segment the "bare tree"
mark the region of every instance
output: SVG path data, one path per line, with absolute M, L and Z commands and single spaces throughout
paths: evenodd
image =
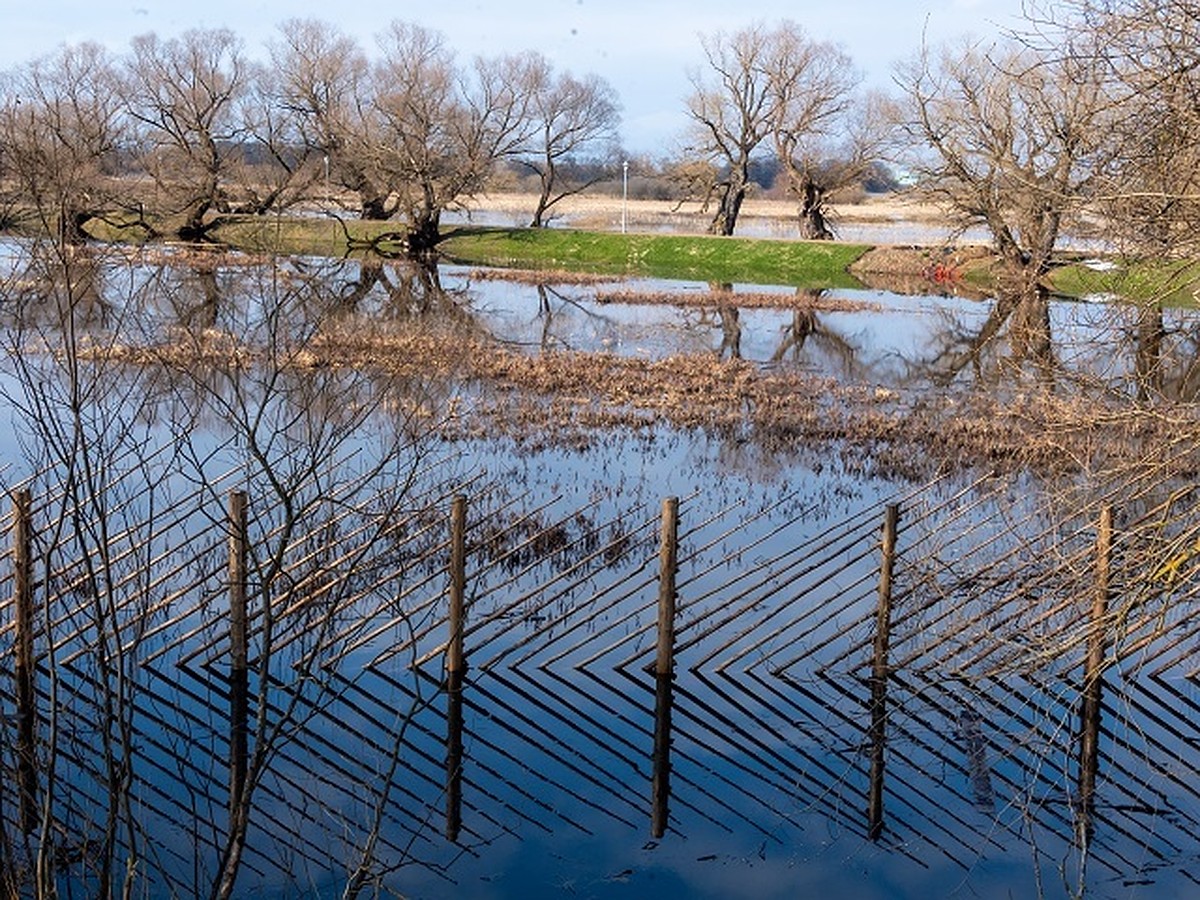
M 864 116 L 852 121 L 851 116 L 855 109 L 855 94 L 860 78 L 849 56 L 832 43 L 812 41 L 795 23 L 785 22 L 773 32 L 767 74 L 772 113 L 771 132 L 774 150 L 787 178 L 788 190 L 799 203 L 800 236 L 809 239 L 831 239 L 833 235 L 826 220 L 825 204 L 829 193 L 861 177 L 867 165 L 873 160 L 876 144 L 869 136 L 877 131 L 870 126 L 879 119 Z M 858 125 L 851 138 L 850 124 Z
M 193 30 L 165 42 L 152 33 L 134 38 L 124 80 L 124 94 L 130 118 L 139 125 L 137 143 L 142 164 L 157 190 L 150 205 L 159 218 L 179 220 L 172 230 L 187 239 L 202 239 L 213 225 L 209 213 L 227 211 L 227 177 L 246 132 L 236 116 L 236 103 L 246 90 L 249 71 L 238 38 L 229 29 Z
M 280 37 L 270 48 L 273 70 L 278 78 L 277 101 L 294 116 L 302 143 L 320 155 L 333 186 L 354 196 L 362 218 L 386 219 L 391 213 L 387 205 L 388 191 L 373 167 L 370 62 L 359 44 L 328 23 L 311 19 L 291 19 L 280 25 Z
M 365 219 L 386 220 L 395 217 L 402 222 L 401 236 L 414 254 L 424 253 L 439 242 L 441 213 L 483 189 L 499 160 L 515 155 L 530 137 L 531 86 L 538 86 L 542 64 L 535 54 L 479 59 L 465 71 L 438 33 L 409 23 L 394 21 L 378 38 L 380 55 L 373 65 L 354 42 L 324 22 L 292 19 L 281 27 L 281 38 L 272 48 L 272 58 L 280 80 L 279 95 L 297 117 L 297 126 L 307 145 L 328 160 L 330 179 L 357 199 L 359 214 Z
M 540 57 L 532 57 L 526 73 L 534 81 L 527 89 L 531 97 L 532 134 L 527 148 L 517 156 L 519 164 L 538 178 L 539 196 L 529 227 L 542 227 L 551 208 L 561 200 L 585 190 L 603 177 L 602 170 L 588 178 L 564 179 L 563 167 L 587 155 L 604 156 L 616 144 L 619 121 L 619 105 L 614 90 L 606 81 L 594 74 L 578 78 L 568 72 L 553 76 L 548 63 Z
M 120 195 L 116 182 L 119 167 L 121 115 L 116 97 L 114 66 L 105 51 L 95 43 L 61 47 L 57 52 L 21 67 L 9 78 L 0 96 L 0 131 L 3 135 L 3 176 L 14 196 L 14 202 L 33 210 L 43 231 L 58 233 L 68 243 L 81 244 L 87 237 L 85 227 L 90 220 L 110 213 Z
M 1047 54 L 1067 45 L 1074 54 L 1087 53 L 1108 77 L 1107 89 L 1116 112 L 1106 124 L 1118 147 L 1110 176 L 1096 194 L 1103 236 L 1129 252 L 1169 257 L 1193 253 L 1200 219 L 1200 151 L 1195 138 L 1200 129 L 1200 5 L 1190 0 L 1072 0 L 1055 8 L 1030 11 L 1033 33 L 1024 38 Z
M 253 65 L 247 83 L 247 89 L 236 105 L 236 115 L 242 135 L 242 142 L 232 155 L 228 171 L 228 199 L 233 211 L 262 215 L 272 212 L 279 212 L 316 197 L 325 197 L 324 154 L 319 146 L 305 139 L 302 116 L 287 100 L 281 74 L 269 66 Z
M 693 123 L 693 139 L 687 150 L 689 155 L 709 162 L 714 179 L 706 187 L 707 199 L 716 199 L 717 209 L 709 228 L 712 234 L 733 235 L 741 208 L 751 184 L 750 171 L 751 162 L 771 133 L 774 110 L 768 76 L 774 34 L 763 24 L 759 23 L 732 34 L 721 33 L 700 37 L 708 69 L 690 73 L 693 90 L 687 102 L 687 112 Z
M 382 181 L 390 185 L 395 196 L 396 209 L 405 224 L 409 251 L 417 255 L 432 249 L 440 239 L 440 214 L 482 190 L 499 160 L 515 154 L 528 138 L 530 97 L 523 87 L 537 81 L 540 62 L 534 54 L 476 59 L 470 72 L 461 72 L 439 34 L 409 23 L 395 22 L 380 38 L 382 57 L 375 69 L 375 111 L 380 122 L 375 154 Z
M 867 120 L 853 117 L 859 78 L 848 55 L 834 44 L 813 40 L 794 22 L 785 20 L 771 27 L 759 23 L 732 34 L 719 33 L 701 38 L 707 62 L 706 71 L 692 73 L 693 92 L 688 101 L 688 113 L 693 123 L 693 141 L 687 152 L 695 159 L 706 161 L 711 179 L 704 189 L 708 198 L 716 200 L 717 209 L 709 229 L 714 234 L 732 234 L 743 202 L 751 186 L 751 164 L 772 150 L 786 174 L 788 191 L 798 200 L 801 236 L 821 240 L 832 236 L 825 221 L 824 206 L 828 192 L 857 178 L 873 156 L 876 142 L 867 138 L 877 129 L 862 127 Z M 849 128 L 860 126 L 852 136 Z
M 942 48 L 935 58 L 927 49 L 897 77 L 905 94 L 900 130 L 911 147 L 920 148 L 907 159 L 924 195 L 949 207 L 961 227 L 981 225 L 988 229 L 1009 276 L 1019 285 L 1035 285 L 1047 271 L 1066 221 L 1083 213 L 1109 170 L 1114 151 L 1111 124 L 1114 109 L 1096 58 L 1086 53 L 1062 53 L 1052 56 L 1010 42 L 989 46 L 971 44 Z

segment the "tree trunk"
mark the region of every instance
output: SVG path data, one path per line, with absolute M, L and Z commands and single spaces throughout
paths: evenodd
M 1165 334 L 1162 306 L 1156 302 L 1143 306 L 1138 312 L 1135 353 L 1135 375 L 1138 400 L 1144 402 L 1153 398 L 1162 393 L 1164 385 L 1162 358 L 1162 351 Z
M 379 221 L 383 221 L 389 219 L 389 214 L 386 208 L 385 199 L 377 196 L 369 197 L 364 196 L 361 201 L 360 210 L 360 217 L 362 220 Z
M 207 201 L 203 201 L 195 206 L 188 214 L 186 221 L 177 231 L 178 237 L 185 241 L 201 241 L 206 239 L 207 232 L 211 226 L 205 223 L 205 217 L 212 205 Z
M 826 221 L 824 214 L 824 190 L 810 178 L 806 177 L 803 182 L 801 207 L 799 217 L 800 232 L 803 239 L 810 240 L 832 240 L 834 236 Z
M 731 236 L 734 232 L 740 209 L 746 193 L 745 183 L 737 183 L 731 182 L 725 186 L 717 212 L 708 230 L 710 234 L 726 236 Z
M 550 197 L 555 177 L 555 173 L 552 162 L 543 171 L 539 171 L 540 191 L 536 207 L 529 224 L 529 228 L 539 228 L 544 227 L 544 220 L 546 212 L 550 205 Z
M 441 239 L 440 230 L 440 211 L 435 210 L 423 213 L 420 218 L 411 223 L 407 234 L 408 254 L 413 257 L 422 257 L 427 255 L 436 248 Z
M 541 228 L 545 226 L 544 217 L 549 206 L 548 199 L 548 191 L 544 188 L 542 193 L 539 197 L 533 214 L 529 224 L 529 228 Z
M 93 218 L 90 213 L 79 211 L 72 211 L 64 214 L 60 223 L 61 239 L 65 245 L 78 246 L 85 244 L 90 238 L 85 229 L 85 225 Z

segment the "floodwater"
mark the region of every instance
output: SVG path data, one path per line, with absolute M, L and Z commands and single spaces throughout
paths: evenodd
M 279 724 L 257 792 L 240 896 L 339 896 L 364 853 L 365 888 L 415 897 L 791 897 L 818 892 L 851 897 L 1186 896 L 1199 878 L 1200 794 L 1190 581 L 1124 606 L 1121 662 L 1105 675 L 1097 791 L 1081 803 L 1078 727 L 1087 590 L 1065 564 L 1094 540 L 1090 501 L 1050 510 L 1039 480 L 959 477 L 920 487 L 876 477 L 829 449 L 762 447 L 728 436 L 654 428 L 613 430 L 574 446 L 496 438 L 397 435 L 392 405 L 353 419 L 362 395 L 327 372 L 289 386 L 210 384 L 203 413 L 187 412 L 203 377 L 185 389 L 139 373 L 94 370 L 106 408 L 82 424 L 100 456 L 113 451 L 114 516 L 179 510 L 170 528 L 132 518 L 111 532 L 172 572 L 147 588 L 155 627 L 140 640 L 129 678 L 131 799 L 146 897 L 208 893 L 227 815 L 230 673 L 222 517 L 226 489 L 249 489 L 253 530 L 267 547 L 285 519 L 271 485 L 293 475 L 313 542 L 298 541 L 279 589 L 278 655 L 266 679 L 266 721 Z M 421 274 L 402 265 L 302 260 L 266 265 L 208 259 L 200 264 L 103 263 L 90 276 L 85 334 L 153 338 L 189 327 L 256 340 L 273 292 L 302 295 L 313 315 L 435 317 L 529 353 L 606 352 L 655 358 L 684 353 L 797 369 L 917 396 L 929 391 L 1049 389 L 1195 399 L 1196 316 L 1039 299 L 1033 309 L 993 301 L 848 289 L 805 298 L 805 310 L 738 308 L 737 293 L 794 290 L 737 285 L 710 302 L 709 285 L 655 281 L 546 287 L 491 280 L 459 266 Z M 56 819 L 64 890 L 87 895 L 98 877 L 90 862 L 106 806 L 95 716 L 105 685 L 94 664 L 97 633 L 78 621 L 90 595 L 77 585 L 58 596 L 64 729 Z M 53 355 L 31 352 L 4 365 L 6 485 L 16 485 L 40 468 L 42 527 L 54 519 L 57 469 L 29 398 L 71 403 Z M 468 497 L 466 672 L 458 689 L 446 691 L 447 521 L 452 494 Z M 680 498 L 673 678 L 655 679 L 663 498 Z M 902 507 L 886 705 L 872 698 L 885 504 Z M 1167 535 L 1158 495 L 1144 488 L 1124 514 L 1126 560 L 1143 519 L 1159 541 Z M 16 726 L 10 627 L 0 643 L 6 737 Z M 12 794 L 0 805 L 11 861 L 26 862 Z M 637 292 L 702 298 L 699 303 L 633 303 Z M 882 789 L 882 828 L 872 829 L 869 798 Z M 119 465 L 131 447 L 162 464 Z M 157 473 L 162 498 L 135 486 Z M 7 332 L 33 347 L 10 316 Z

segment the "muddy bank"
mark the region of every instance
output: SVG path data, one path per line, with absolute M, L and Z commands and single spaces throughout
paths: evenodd
M 880 245 L 869 250 L 849 267 L 850 274 L 871 288 L 906 294 L 944 294 L 981 299 L 993 294 L 988 285 L 996 257 L 993 251 L 981 245 L 946 246 L 940 247 L 926 246 Z

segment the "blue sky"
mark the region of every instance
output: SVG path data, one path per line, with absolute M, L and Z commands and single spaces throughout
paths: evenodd
M 373 35 L 394 17 L 438 29 L 462 56 L 538 48 L 560 68 L 602 75 L 619 91 L 623 107 L 625 144 L 631 151 L 655 156 L 668 152 L 684 127 L 683 100 L 688 91 L 687 71 L 702 61 L 697 34 L 738 28 L 757 20 L 794 19 L 813 37 L 841 43 L 873 86 L 889 87 L 892 64 L 916 51 L 926 31 L 933 41 L 966 33 L 987 37 L 1001 26 L 1016 24 L 1022 0 L 824 0 L 815 3 L 802 0 L 625 0 L 442 0 L 386 3 L 240 0 L 192 0 L 183 3 L 154 0 L 89 0 L 0 0 L 0 70 L 50 51 L 63 42 L 96 40 L 116 51 L 124 50 L 131 36 L 151 30 L 165 37 L 191 27 L 230 27 L 241 35 L 249 52 L 258 55 L 280 21 L 295 16 L 331 20 L 373 49 Z

